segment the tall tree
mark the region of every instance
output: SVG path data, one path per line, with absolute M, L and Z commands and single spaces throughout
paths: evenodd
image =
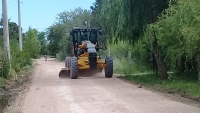
M 23 51 L 24 51 L 29 54 L 29 57 L 34 58 L 38 57 L 36 56 L 39 55 L 40 49 L 40 43 L 38 39 L 37 40 L 37 35 L 35 31 L 36 30 L 30 29 L 26 34 L 25 40 L 24 43 L 24 47 Z
M 39 32 L 37 35 L 38 39 L 40 42 L 41 47 L 40 54 L 43 55 L 47 54 L 48 53 L 47 48 L 47 41 L 45 35 L 47 34 L 44 32 Z
M 62 25 L 60 24 L 52 26 L 47 29 L 47 37 L 49 42 L 48 47 L 48 51 L 49 49 L 50 54 L 55 56 L 56 54 L 57 53 L 58 53 L 60 49 L 59 47 L 59 43 L 62 38 L 62 34 L 64 31 L 64 29 Z
M 157 18 L 164 9 L 168 8 L 168 1 L 170 0 L 111 0 L 97 0 L 92 8 L 93 8 L 96 14 L 97 12 L 100 16 L 100 23 L 108 36 L 112 38 L 115 37 L 117 42 L 118 39 L 123 40 L 129 40 L 129 44 L 133 44 L 142 36 L 147 25 L 156 21 L 157 21 Z M 158 55 L 158 47 L 156 38 L 154 35 L 155 39 L 153 44 L 152 42 L 153 51 L 155 55 L 159 57 L 156 59 L 158 66 L 159 74 L 161 78 L 165 79 L 168 77 L 167 70 L 164 63 L 159 53 Z
M 76 9 L 70 11 L 66 11 L 61 13 L 57 15 L 56 22 L 51 26 L 47 29 L 47 38 L 49 43 L 48 45 L 48 49 L 50 53 L 50 54 L 55 56 L 56 54 L 61 58 L 59 59 L 63 59 L 67 56 L 65 55 L 71 55 L 72 51 L 72 46 L 71 41 L 72 41 L 70 36 L 69 34 L 70 30 L 74 27 L 88 27 L 88 25 L 83 23 L 86 21 L 90 21 L 91 16 L 90 15 L 91 12 L 89 10 L 85 10 L 80 8 L 76 8 Z
M 200 22 L 199 17 L 200 19 L 200 15 L 199 5 L 200 1 L 198 0 L 188 1 L 190 0 L 181 0 L 175 5 L 170 5 L 170 8 L 165 11 L 159 19 L 159 21 L 154 24 L 150 25 L 151 26 L 147 29 L 152 32 L 153 32 L 152 27 L 154 27 L 156 32 L 157 38 L 156 38 L 159 42 L 162 48 L 158 48 L 163 51 L 165 51 L 166 57 L 166 58 L 173 68 L 181 68 L 185 69 L 181 72 L 189 72 L 193 71 L 198 72 L 199 82 L 200 83 L 200 53 L 200 43 L 199 34 L 200 34 L 199 30 L 195 30 L 200 27 L 198 23 Z

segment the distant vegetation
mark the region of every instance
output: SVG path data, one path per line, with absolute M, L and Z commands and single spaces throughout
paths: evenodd
M 0 71 L 0 87 L 4 87 L 3 86 L 5 83 L 5 79 L 9 79 L 14 77 L 24 70 L 27 69 L 27 66 L 31 66 L 32 64 L 32 58 L 37 58 L 41 56 L 39 55 L 46 54 L 47 54 L 47 41 L 45 38 L 45 32 L 38 32 L 37 30 L 29 28 L 29 30 L 25 33 L 23 33 L 23 51 L 20 51 L 19 49 L 19 45 L 18 28 L 17 24 L 13 22 L 9 22 L 9 29 L 10 45 L 11 61 L 10 59 L 11 67 L 10 66 L 7 57 L 4 52 L 3 48 L 3 28 L 0 29 L 0 60 L 2 63 L 2 68 Z

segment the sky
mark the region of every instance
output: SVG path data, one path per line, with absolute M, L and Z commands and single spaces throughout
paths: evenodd
M 94 0 L 20 0 L 21 2 L 21 25 L 23 29 L 22 33 L 27 31 L 29 27 L 37 29 L 39 31 L 45 31 L 45 29 L 52 25 L 56 18 L 56 15 L 64 11 L 69 11 L 74 9 L 78 7 L 80 7 L 84 9 L 90 9 L 90 6 L 96 1 Z M 18 0 L 7 0 L 8 16 L 8 18 L 11 18 L 10 22 L 14 22 L 18 24 Z M 0 5 L 1 9 L 0 10 L 2 13 L 2 2 Z

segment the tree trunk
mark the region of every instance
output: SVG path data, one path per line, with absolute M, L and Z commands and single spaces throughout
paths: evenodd
M 197 55 L 196 58 L 196 66 L 197 64 L 196 68 L 197 66 L 198 76 L 198 82 L 200 85 L 200 61 Z
M 157 65 L 158 70 L 160 78 L 163 79 L 167 79 L 168 77 L 167 69 L 162 58 L 161 57 L 161 56 L 158 51 L 158 45 L 156 35 L 154 30 L 153 29 L 154 33 L 154 40 L 152 46 L 153 44 L 153 52 L 155 56 L 155 58 Z

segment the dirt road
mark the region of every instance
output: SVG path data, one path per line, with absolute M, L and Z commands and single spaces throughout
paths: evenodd
M 69 79 L 59 79 L 58 74 L 60 70 L 64 65 L 64 63 L 58 62 L 52 59 L 50 61 L 44 62 L 44 59 L 36 60 L 38 64 L 36 68 L 35 73 L 30 88 L 25 97 L 22 101 L 23 103 L 21 107 L 20 105 L 21 113 L 200 113 L 200 108 L 185 104 L 175 101 L 173 101 L 173 97 L 167 97 L 161 94 L 150 91 L 143 88 L 140 88 L 124 81 L 114 77 L 110 79 L 104 78 L 104 76 L 100 74 L 90 77 L 81 77 L 75 80 Z

